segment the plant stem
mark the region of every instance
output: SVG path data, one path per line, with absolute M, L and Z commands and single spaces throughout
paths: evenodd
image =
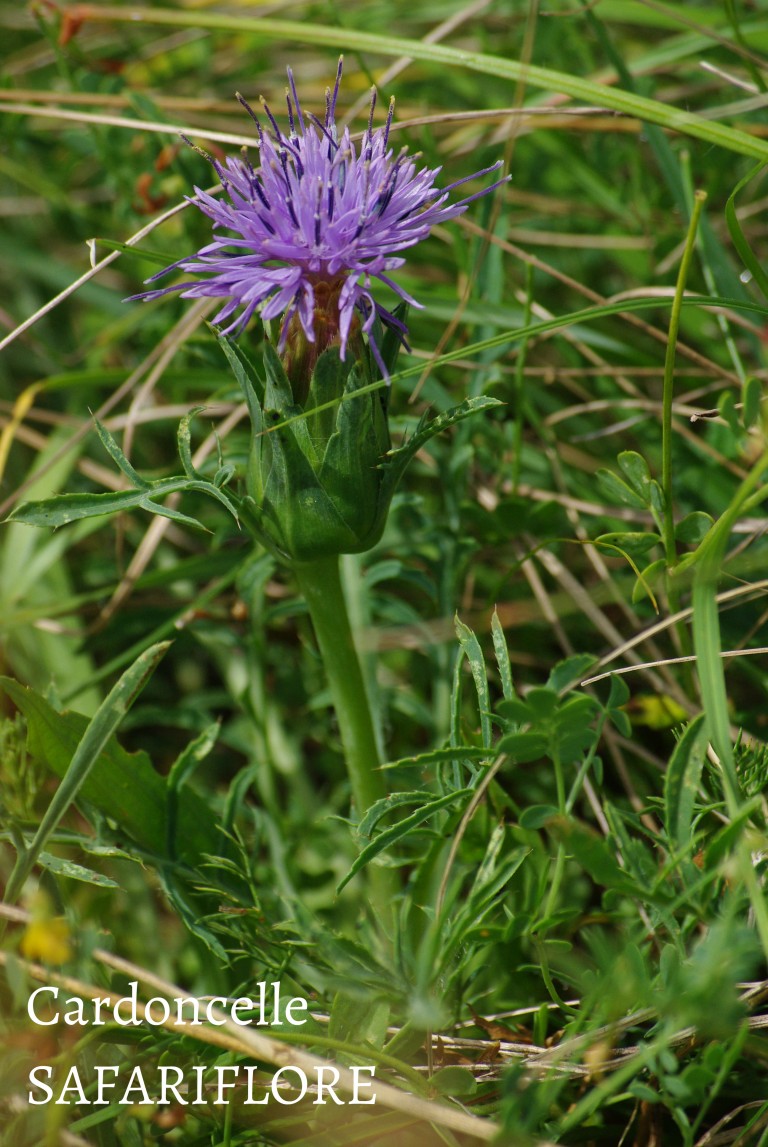
M 664 374 L 662 418 L 662 486 L 665 506 L 664 523 L 664 544 L 667 567 L 671 570 L 677 563 L 673 509 L 672 470 L 672 449 L 673 431 L 672 422 L 674 391 L 674 367 L 681 308 L 688 272 L 695 248 L 695 240 L 702 209 L 707 196 L 700 190 L 695 193 L 692 213 L 680 267 L 671 311 Z
M 364 678 L 354 642 L 340 576 L 338 557 L 326 557 L 307 562 L 294 562 L 293 567 L 300 589 L 306 600 L 330 687 L 344 751 L 355 811 L 359 820 L 374 803 L 387 795 Z M 396 882 L 392 871 L 372 865 L 368 869 L 372 907 L 379 918 L 391 923 L 393 899 L 396 892 Z
M 543 919 L 547 920 L 554 910 L 565 870 L 566 852 L 565 844 L 561 841 L 558 845 L 554 868 L 544 911 Z M 566 800 L 565 781 L 562 764 L 558 750 L 553 757 L 553 761 L 556 785 L 558 810 L 561 817 L 567 817 L 569 812 Z

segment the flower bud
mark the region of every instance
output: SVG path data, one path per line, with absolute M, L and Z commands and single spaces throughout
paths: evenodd
M 473 415 L 502 404 L 487 395 L 470 398 L 428 421 L 425 416 L 402 446 L 392 449 L 387 420 L 389 389 L 359 331 L 350 330 L 345 357 L 334 336 L 315 360 L 312 345 L 299 355 L 287 347 L 283 361 L 269 342 L 263 345 L 264 375 L 256 371 L 238 345 L 221 334 L 218 340 L 246 397 L 253 431 L 246 473 L 247 495 L 237 500 L 238 518 L 259 542 L 285 560 L 303 562 L 342 554 L 368 551 L 381 539 L 393 493 L 412 458 L 432 437 Z M 389 374 L 394 371 L 400 340 L 396 330 L 383 334 L 376 328 L 380 349 L 377 354 Z M 300 375 L 310 360 L 315 363 L 308 381 Z M 393 316 L 400 326 L 405 310 L 404 306 Z M 360 354 L 355 362 L 350 350 Z

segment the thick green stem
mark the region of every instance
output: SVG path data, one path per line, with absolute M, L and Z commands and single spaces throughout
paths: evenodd
M 357 817 L 361 818 L 374 803 L 387 795 L 364 678 L 355 647 L 340 577 L 339 558 L 332 557 L 306 562 L 295 562 L 293 566 L 298 583 L 307 603 L 333 698 Z M 396 882 L 392 871 L 370 865 L 369 874 L 372 907 L 382 920 L 392 920 L 392 900 L 396 890 Z
M 332 694 L 345 753 L 354 802 L 359 819 L 375 801 L 387 795 L 382 773 L 363 675 L 353 640 L 340 578 L 338 558 L 332 557 L 294 565 L 298 583 L 307 603 Z

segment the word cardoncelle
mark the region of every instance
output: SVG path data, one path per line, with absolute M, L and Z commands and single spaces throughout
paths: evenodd
M 284 999 L 279 981 L 269 983 L 261 981 L 256 984 L 257 996 L 229 1000 L 223 997 L 213 997 L 203 1000 L 192 997 L 176 997 L 171 1000 L 156 996 L 145 1004 L 138 1001 L 138 981 L 130 981 L 130 994 L 115 1000 L 112 996 L 98 997 L 87 1002 L 77 996 L 67 997 L 62 1004 L 63 1011 L 51 1009 L 51 1004 L 59 1000 L 59 987 L 45 985 L 35 990 L 29 998 L 27 1009 L 31 1021 L 42 1026 L 52 1026 L 60 1022 L 70 1026 L 102 1026 L 112 1022 L 124 1027 L 141 1025 L 162 1026 L 170 1021 L 179 1026 L 200 1026 L 206 1023 L 216 1026 L 224 1026 L 228 1019 L 240 1026 L 265 1026 L 287 1024 L 300 1026 L 306 1023 L 307 1001 L 299 996 Z

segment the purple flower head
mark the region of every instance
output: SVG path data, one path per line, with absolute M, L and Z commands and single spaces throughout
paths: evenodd
M 245 154 L 227 158 L 225 165 L 210 157 L 227 197 L 216 198 L 197 187 L 191 201 L 213 221 L 215 239 L 192 257 L 186 257 L 146 281 L 151 282 L 176 268 L 205 278 L 143 293 L 135 298 L 152 299 L 179 290 L 183 297 L 212 297 L 225 300 L 213 322 L 226 325 L 223 333 L 239 334 L 256 312 L 266 321 L 282 316 L 278 349 L 283 354 L 287 343 L 314 343 L 312 359 L 335 342 L 343 359 L 358 315 L 381 371 L 387 374 L 371 333 L 376 316 L 403 341 L 407 332 L 403 323 L 372 296 L 372 280 L 377 280 L 413 306 L 420 306 L 389 274 L 405 264 L 401 252 L 427 237 L 432 227 L 461 215 L 472 200 L 487 193 L 505 180 L 449 205 L 449 192 L 468 180 L 498 169 L 499 163 L 439 190 L 434 183 L 441 169 L 417 168 L 416 158 L 403 149 L 397 156 L 388 144 L 395 103 L 391 100 L 385 126 L 373 130 L 376 92 L 373 88 L 368 125 L 357 148 L 346 128 L 339 139 L 334 116 L 343 66 L 340 59 L 333 91 L 327 89 L 324 121 L 302 111 L 290 68 L 287 96 L 288 134 L 284 134 L 266 103 L 262 103 L 267 129 L 242 97 L 237 97 L 258 126 L 259 166 L 254 168 Z

